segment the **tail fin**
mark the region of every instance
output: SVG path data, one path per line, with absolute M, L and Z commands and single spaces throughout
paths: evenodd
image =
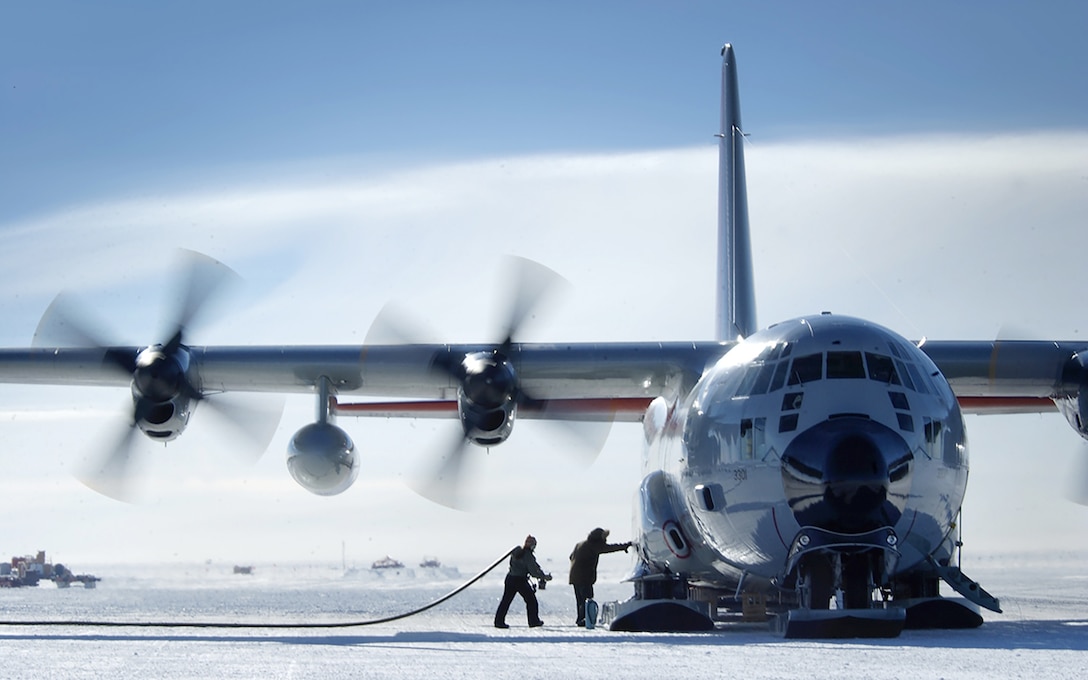
M 750 335 L 757 330 L 755 302 L 743 151 L 743 134 L 741 124 L 736 62 L 732 46 L 727 43 L 723 48 L 721 111 L 719 139 L 718 265 L 716 337 L 720 340 L 732 340 Z

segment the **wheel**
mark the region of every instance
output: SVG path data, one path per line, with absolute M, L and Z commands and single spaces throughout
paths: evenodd
M 812 555 L 807 558 L 802 570 L 807 586 L 807 593 L 808 601 L 801 603 L 814 610 L 827 610 L 833 593 L 834 575 L 830 561 L 822 555 Z
M 871 608 L 870 567 L 868 555 L 843 556 L 842 571 L 842 586 L 844 607 L 848 609 L 867 609 Z

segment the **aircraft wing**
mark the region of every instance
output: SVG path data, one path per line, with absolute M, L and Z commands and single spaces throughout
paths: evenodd
M 950 384 L 965 413 L 1036 413 L 1060 410 L 1081 435 L 1088 437 L 1088 345 L 1082 342 L 1038 341 L 922 341 L 921 348 L 935 363 Z
M 136 429 L 155 440 L 170 441 L 185 431 L 196 400 L 220 401 L 223 393 L 297 393 L 317 396 L 318 422 L 303 425 L 289 443 L 288 468 L 302 487 L 324 496 L 348 489 L 358 472 L 354 445 L 346 433 L 327 420 L 329 415 L 460 418 L 466 437 L 442 460 L 459 461 L 466 442 L 488 447 L 506 440 L 517 417 L 561 421 L 640 421 L 654 398 L 663 396 L 671 403 L 689 393 L 704 371 L 732 347 L 728 342 L 528 344 L 424 344 L 328 346 L 186 346 L 174 342 L 146 347 L 0 349 L 0 383 L 131 387 L 134 399 L 131 424 L 116 448 L 85 483 L 112 497 L 126 499 L 125 461 Z M 923 342 L 922 347 L 947 378 L 966 413 L 1018 413 L 1060 410 L 1081 436 L 1088 438 L 1087 348 L 1082 344 L 1055 342 L 952 342 Z M 245 428 L 253 418 L 250 411 L 233 409 L 233 419 Z M 443 490 L 430 497 L 452 505 L 456 494 Z M 447 481 L 458 477 L 453 463 L 437 477 Z M 253 438 L 266 445 L 274 426 Z M 472 363 L 486 367 L 473 374 Z
M 443 468 L 433 476 L 438 486 L 422 493 L 438 502 L 456 507 L 458 472 L 467 443 L 489 447 L 505 441 L 518 418 L 581 422 L 640 421 L 654 398 L 664 395 L 674 400 L 693 387 L 707 366 L 729 349 L 729 343 L 524 344 L 476 345 L 416 344 L 348 346 L 186 346 L 175 340 L 146 347 L 0 349 L 0 383 L 130 387 L 133 397 L 130 425 L 81 478 L 88 487 L 122 501 L 131 497 L 133 443 L 139 431 L 154 441 L 168 442 L 184 434 L 198 402 L 206 402 L 253 442 L 253 450 L 264 451 L 280 417 L 259 405 L 232 400 L 231 393 L 298 393 L 315 395 L 317 407 L 316 421 L 302 424 L 288 442 L 288 469 L 299 484 L 317 495 L 335 495 L 351 486 L 358 474 L 357 450 L 349 435 L 333 423 L 332 415 L 460 418 L 465 437 L 441 457 Z M 604 440 L 583 429 L 570 430 L 584 441 L 602 445 Z M 371 400 L 344 404 L 345 397 Z
M 451 375 L 435 369 L 435 364 L 494 349 L 493 345 L 414 344 L 357 346 L 213 346 L 188 348 L 192 383 L 205 393 L 232 392 L 312 393 L 324 377 L 333 394 L 390 399 L 443 400 L 456 398 L 458 385 Z M 694 383 L 706 366 L 727 350 L 731 343 L 708 342 L 703 343 L 623 343 L 513 344 L 507 351 L 522 388 L 536 400 L 567 400 L 669 396 Z M 117 368 L 119 364 L 134 364 L 141 348 L 134 347 L 97 348 L 37 348 L 0 350 L 0 383 L 100 386 L 129 386 L 133 376 Z
M 335 394 L 388 399 L 453 400 L 459 386 L 451 376 L 433 369 L 437 358 L 463 356 L 495 347 L 483 344 L 412 344 L 408 345 L 300 346 L 213 346 L 189 348 L 198 386 L 205 392 L 255 392 L 312 393 L 323 376 Z M 522 387 L 536 399 L 565 400 L 673 396 L 699 378 L 705 368 L 728 350 L 731 342 L 650 342 L 646 343 L 526 343 L 513 345 L 509 353 Z M 1054 409 L 1053 401 L 1077 398 L 1087 371 L 1088 347 L 1082 343 L 1050 341 L 922 341 L 922 348 L 946 377 L 966 412 L 1037 412 Z M 128 386 L 133 378 L 106 359 L 107 355 L 131 357 L 133 362 L 141 347 L 49 348 L 0 349 L 0 383 L 85 386 Z M 373 415 L 394 416 L 402 413 L 374 411 Z M 410 415 L 426 415 L 421 408 Z

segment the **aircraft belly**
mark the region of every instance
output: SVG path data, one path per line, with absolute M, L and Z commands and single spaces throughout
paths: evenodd
M 710 582 L 726 587 L 733 587 L 742 577 L 746 569 L 743 565 L 727 560 L 712 540 L 721 527 L 708 527 L 693 515 L 683 498 L 682 483 L 676 477 L 659 470 L 646 475 L 640 487 L 636 516 L 638 521 L 637 531 L 640 537 L 640 555 L 658 571 L 681 575 L 694 581 Z
M 783 498 L 780 472 L 777 465 L 728 465 L 712 476 L 705 475 L 700 478 L 693 474 L 685 485 L 689 490 L 690 505 L 694 508 L 693 522 L 699 526 L 708 543 L 725 561 L 747 575 L 770 579 L 777 574 L 786 558 L 789 540 L 799 529 Z M 700 489 L 717 483 L 722 489 L 723 508 L 708 508 Z

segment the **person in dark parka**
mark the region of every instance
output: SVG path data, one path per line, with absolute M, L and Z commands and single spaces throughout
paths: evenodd
M 495 615 L 494 624 L 496 628 L 509 628 L 504 619 L 516 593 L 524 599 L 529 627 L 536 627 L 544 625 L 539 616 L 539 605 L 534 590 L 527 579 L 531 576 L 544 581 L 552 580 L 552 576 L 543 572 L 534 555 L 537 539 L 529 534 L 522 546 L 514 549 L 511 554 L 508 573 L 505 580 L 504 592 Z
M 585 540 L 576 544 L 570 556 L 570 572 L 569 583 L 573 586 L 577 608 L 576 626 L 585 626 L 585 610 L 586 600 L 594 596 L 593 586 L 596 582 L 599 557 L 601 554 L 621 551 L 625 551 L 631 546 L 630 542 L 615 544 L 607 544 L 609 531 L 599 527 L 592 530 Z

